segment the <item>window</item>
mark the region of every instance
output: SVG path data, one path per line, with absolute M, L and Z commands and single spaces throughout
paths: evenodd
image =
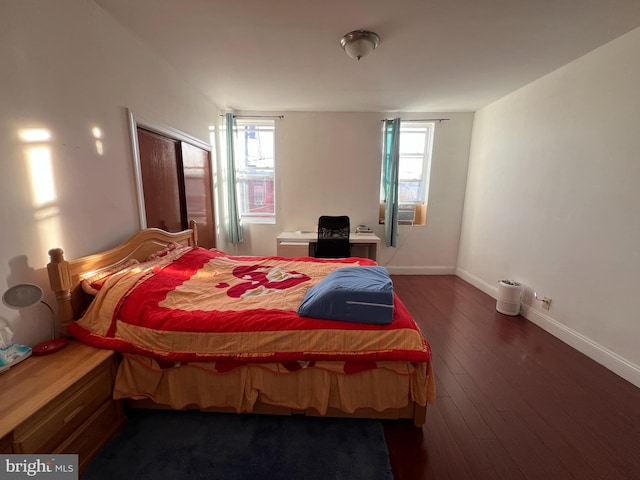
M 431 159 L 434 131 L 434 122 L 401 121 L 400 128 L 398 185 L 398 224 L 415 224 L 424 225 L 426 221 L 426 206 L 428 198 Z M 380 223 L 384 223 L 384 190 L 381 186 Z
M 251 119 L 252 118 L 243 119 L 237 118 L 237 135 L 235 143 L 235 153 L 238 205 L 242 221 L 246 223 L 275 223 L 275 177 L 274 152 L 275 122 L 271 120 Z
M 399 153 L 399 204 L 411 204 L 426 203 L 428 196 L 429 178 L 434 124 L 418 122 L 401 122 Z

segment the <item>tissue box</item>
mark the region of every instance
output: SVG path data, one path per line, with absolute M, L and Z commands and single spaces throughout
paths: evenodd
M 30 347 L 24 345 L 16 344 L 12 344 L 8 346 L 0 349 L 0 372 L 5 370 L 25 359 L 31 356 L 32 350 Z

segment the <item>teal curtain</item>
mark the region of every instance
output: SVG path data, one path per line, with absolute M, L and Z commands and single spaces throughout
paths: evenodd
M 243 243 L 243 232 L 238 205 L 237 192 L 237 185 L 235 164 L 234 139 L 236 131 L 236 123 L 235 116 L 231 113 L 225 114 L 226 123 L 227 157 L 227 183 L 228 226 L 227 236 L 228 240 L 231 244 Z
M 397 242 L 398 220 L 398 184 L 400 129 L 400 118 L 396 118 L 392 120 L 385 120 L 383 130 L 382 182 L 383 186 L 385 207 L 385 242 L 387 247 L 396 247 Z

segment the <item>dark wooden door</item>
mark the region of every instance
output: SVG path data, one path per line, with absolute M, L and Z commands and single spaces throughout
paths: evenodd
M 146 222 L 147 227 L 154 227 L 175 233 L 188 228 L 189 219 L 196 221 L 198 229 L 198 244 L 205 248 L 215 248 L 215 234 L 210 153 L 206 150 L 175 138 L 171 138 L 137 126 L 138 144 Z
M 179 142 L 138 127 L 138 139 L 140 163 L 143 187 L 147 227 L 154 227 L 173 232 L 184 230 L 187 221 L 183 213 L 185 209 L 183 205 L 184 201 L 183 187 L 180 172 L 182 168 L 180 158 Z
M 206 249 L 215 247 L 213 203 L 211 176 L 210 156 L 209 152 L 191 144 L 182 141 L 181 146 L 185 193 L 186 212 L 188 220 L 194 220 L 198 227 L 198 244 Z

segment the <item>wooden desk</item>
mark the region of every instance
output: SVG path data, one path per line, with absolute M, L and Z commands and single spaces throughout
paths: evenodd
M 282 232 L 277 237 L 277 255 L 290 258 L 304 256 L 313 256 L 314 249 L 317 238 L 317 233 L 313 232 Z M 374 234 L 359 234 L 351 233 L 349 240 L 352 246 L 352 256 L 367 258 L 377 261 L 377 252 L 381 239 Z

